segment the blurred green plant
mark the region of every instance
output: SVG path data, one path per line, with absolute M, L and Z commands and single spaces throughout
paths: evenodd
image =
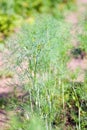
M 4 14 L 0 14 L 0 41 L 1 41 L 6 37 L 13 32 L 14 27 L 14 23 L 15 17 L 13 16 L 9 16 Z
M 50 12 L 48 13 L 52 12 L 53 8 L 57 7 L 59 3 L 62 8 L 64 6 L 61 6 L 61 4 L 64 5 L 62 4 L 66 4 L 70 5 L 67 3 L 71 3 L 76 1 L 74 0 L 70 0 L 72 1 L 66 0 L 53 0 L 55 1 L 49 0 L 45 0 L 47 1 L 41 0 L 32 0 L 34 1 L 30 0 L 24 0 L 26 1 L 22 0 L 9 0 L 11 1 L 5 0 L 0 0 L 0 9 L 3 13 L 7 13 L 11 14 L 15 13 L 20 14 L 23 16 L 29 15 L 32 11 L 45 12 L 43 13 L 48 12 Z
M 45 130 L 46 128 L 45 129 L 45 124 L 43 123 L 41 118 L 40 117 L 39 118 L 37 114 L 33 114 L 32 117 L 30 117 L 31 116 L 27 114 L 29 113 L 26 113 L 26 118 L 25 118 L 23 123 L 21 123 L 20 118 L 18 116 L 14 116 L 14 119 L 13 117 L 10 124 L 13 126 L 8 130 Z M 28 115 L 29 117 L 28 119 Z M 31 118 L 31 120 L 29 119 Z
M 2 42 L 5 37 L 6 37 L 13 32 L 15 26 L 14 25 L 17 17 L 18 22 L 20 18 L 20 17 L 25 18 L 23 19 L 28 18 L 33 15 L 39 13 L 47 13 L 52 15 L 59 19 L 62 18 L 63 18 L 64 11 L 67 9 L 71 9 L 69 8 L 71 7 L 73 2 L 74 2 L 74 0 L 68 1 L 70 0 L 53 0 L 55 1 L 49 0 L 45 0 L 47 1 L 41 0 L 24 0 L 26 1 L 22 0 L 0 0 L 0 41 Z M 18 23 L 17 26 L 19 25 Z
M 71 44 L 70 43 L 70 28 L 69 24 L 65 23 L 65 21 L 57 21 L 54 17 L 47 15 L 43 16 L 38 16 L 33 23 L 34 24 L 24 24 L 21 30 L 17 34 L 14 40 L 14 37 L 10 39 L 8 39 L 7 44 L 7 46 L 9 50 L 9 63 L 7 58 L 7 62 L 9 64 L 5 64 L 18 75 L 22 88 L 28 92 L 22 96 L 22 102 L 20 106 L 21 106 L 20 113 L 22 112 L 22 114 L 28 112 L 31 116 L 31 118 L 34 112 L 38 114 L 38 115 L 43 121 L 45 125 L 46 130 L 56 129 L 58 130 L 66 128 L 80 130 L 81 129 L 85 129 L 87 124 L 86 121 L 86 117 L 87 113 L 86 109 L 87 105 L 86 97 L 87 93 L 87 82 L 81 83 L 77 83 L 72 80 L 76 78 L 78 71 L 74 74 L 73 73 L 71 74 L 67 69 L 67 62 L 69 59 L 68 50 L 72 48 Z M 21 125 L 21 114 L 19 114 L 18 115 L 20 119 L 18 123 L 19 127 L 23 129 Z M 27 122 L 24 116 L 23 115 L 22 125 L 23 125 Z M 13 122 L 13 125 L 15 125 L 15 129 L 17 129 L 15 122 Z M 32 117 L 29 121 L 33 119 Z M 28 108 L 27 110 L 25 109 Z
M 82 31 L 79 35 L 80 46 L 87 54 L 87 25 L 85 19 L 83 23 L 82 21 L 81 27 L 82 25 Z
M 28 92 L 28 100 L 26 100 L 26 105 L 27 103 L 30 107 L 30 112 L 37 111 L 38 115 L 44 119 L 46 123 L 46 128 L 51 129 L 56 113 L 58 113 L 58 115 L 59 119 L 56 121 L 63 123 L 64 125 L 64 118 L 63 120 L 64 115 L 59 113 L 62 113 L 65 107 L 65 96 L 64 94 L 67 88 L 66 81 L 68 77 L 67 72 L 67 66 L 66 66 L 68 59 L 69 61 L 69 57 L 67 54 L 68 49 L 72 48 L 71 47 L 68 40 L 70 40 L 69 37 L 70 33 L 69 32 L 70 29 L 69 24 L 63 24 L 63 22 L 59 22 L 54 18 L 50 16 L 43 16 L 45 17 L 39 16 L 36 20 L 36 22 L 31 25 L 27 24 L 28 25 L 25 24 L 17 35 L 17 39 L 15 36 L 15 40 L 11 39 L 7 43 L 8 48 L 10 53 L 10 60 L 9 58 L 10 67 L 11 71 L 12 69 L 17 72 L 18 67 L 20 70 L 20 74 L 18 71 L 19 79 L 21 83 L 26 81 L 28 82 L 24 85 L 24 89 Z M 26 95 L 22 100 L 26 99 Z M 23 69 L 23 65 L 24 63 L 25 67 Z M 12 67 L 11 63 L 12 63 L 14 67 Z M 10 43 L 14 42 L 13 43 L 13 44 Z

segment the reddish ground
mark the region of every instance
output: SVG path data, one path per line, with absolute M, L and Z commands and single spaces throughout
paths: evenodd
M 87 0 L 78 0 L 78 2 L 86 4 L 84 3 L 87 3 Z
M 80 43 L 79 42 L 77 38 L 77 33 L 80 32 L 81 32 L 81 28 L 82 27 L 78 26 L 79 18 L 81 18 L 83 15 L 85 11 L 85 6 L 83 5 L 87 4 L 87 0 L 77 0 L 77 7 L 78 7 L 76 12 L 72 12 L 66 17 L 66 21 L 72 24 L 73 25 L 71 33 L 72 35 L 72 43 L 71 44 L 76 48 L 78 48 Z M 87 57 L 82 58 L 84 59 L 78 58 L 77 59 L 73 57 L 72 59 L 71 57 L 71 59 L 67 66 L 71 72 L 75 72 L 77 69 L 78 67 L 79 69 L 79 71 L 77 79 L 74 80 L 77 82 L 84 82 L 85 72 L 86 69 L 87 71 Z

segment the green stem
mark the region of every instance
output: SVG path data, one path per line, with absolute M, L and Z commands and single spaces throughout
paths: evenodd
M 78 114 L 79 112 L 78 116 L 79 114 L 79 130 L 81 130 L 80 118 L 80 106 L 78 109 Z

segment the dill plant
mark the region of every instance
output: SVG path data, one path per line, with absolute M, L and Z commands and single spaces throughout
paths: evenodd
M 10 66 L 11 71 L 13 69 L 16 74 L 18 74 L 19 81 L 24 84 L 23 85 L 23 89 L 27 91 L 28 93 L 28 99 L 26 103 L 29 107 L 29 111 L 32 115 L 35 111 L 44 121 L 46 126 L 46 130 L 52 130 L 52 126 L 54 126 L 54 121 L 55 119 L 57 123 L 55 124 L 65 124 L 65 109 L 64 111 L 66 99 L 65 92 L 66 91 L 68 86 L 66 82 L 67 82 L 68 75 L 67 66 L 66 67 L 68 59 L 69 61 L 69 57 L 67 54 L 68 50 L 71 46 L 69 42 L 70 38 L 69 39 L 70 33 L 69 34 L 70 28 L 68 24 L 61 21 L 58 21 L 54 18 L 50 16 L 38 16 L 35 21 L 35 23 L 31 25 L 27 24 L 23 25 L 19 33 L 14 37 L 8 40 L 7 45 L 7 46 L 9 50 L 9 57 L 10 55 L 8 66 Z M 56 114 L 57 115 L 57 121 L 56 119 Z

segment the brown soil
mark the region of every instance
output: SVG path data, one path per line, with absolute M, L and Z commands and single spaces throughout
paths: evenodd
M 0 78 L 0 101 L 4 99 L 2 98 L 7 98 L 7 97 L 9 94 L 10 93 L 13 91 L 12 88 L 7 85 L 8 81 L 9 83 L 11 79 L 9 78 Z M 4 108 L 0 109 L 0 129 L 3 130 L 7 127 L 7 123 L 8 119 L 7 114 L 5 110 L 2 109 Z M 0 71 L 2 69 L 3 71 L 3 56 L 1 52 L 0 54 Z M 1 105 L 1 104 L 0 103 L 0 105 Z
M 4 128 L 8 128 L 9 126 L 7 123 L 9 119 L 8 120 L 7 114 L 5 110 L 0 110 L 0 130 L 6 130 Z M 6 127 L 4 127 L 4 126 L 5 126 Z
M 10 112 L 8 114 L 8 112 L 4 110 L 4 104 L 5 106 L 8 100 L 8 98 L 13 97 L 15 94 L 16 92 L 16 96 L 18 97 L 22 97 L 23 94 L 22 89 L 19 89 L 15 87 L 21 84 L 18 83 L 18 79 L 17 76 L 12 77 L 14 78 L 7 76 L 9 77 L 2 76 L 4 77 L 0 77 L 0 130 L 6 130 L 4 129 L 9 130 L 7 128 L 10 126 L 8 125 L 9 117 L 8 119 Z M 2 70 L 4 69 L 3 65 L 4 67 L 3 55 L 4 54 L 0 53 L 0 70 Z M 15 91 L 14 90 L 15 88 Z M 2 102 L 4 103 L 1 103 Z
M 87 4 L 87 0 L 77 0 L 77 11 L 76 12 L 72 12 L 67 16 L 69 17 L 66 17 L 67 22 L 71 23 L 73 25 L 71 33 L 72 35 L 72 44 L 74 48 L 78 48 L 80 43 L 79 42 L 77 37 L 77 33 L 81 32 L 81 27 L 79 27 L 78 22 L 79 22 L 79 18 L 81 18 L 85 11 L 85 6 L 83 5 Z M 79 72 L 77 79 L 76 78 L 75 82 L 84 82 L 85 72 L 87 69 L 87 58 L 85 55 L 82 59 L 81 57 L 76 58 L 72 57 L 70 61 L 69 61 L 67 65 L 68 69 L 72 72 L 74 72 L 79 68 L 80 71 Z

